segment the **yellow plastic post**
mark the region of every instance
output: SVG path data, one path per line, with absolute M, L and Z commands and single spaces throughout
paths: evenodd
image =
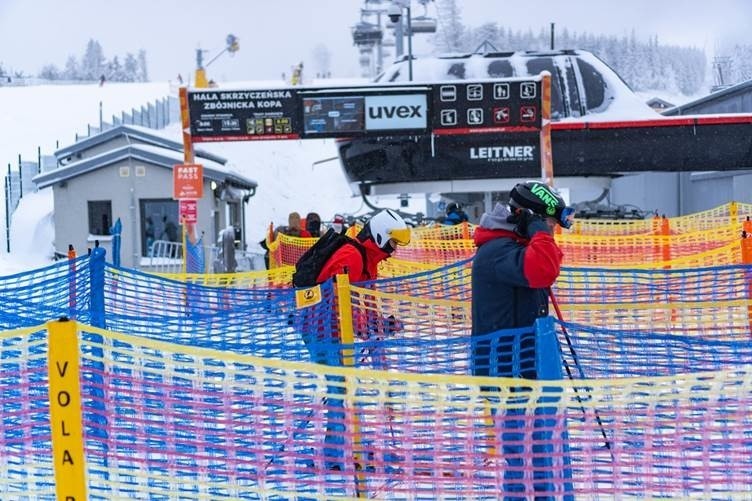
M 354 333 L 352 317 L 352 309 L 350 289 L 349 276 L 346 274 L 339 274 L 336 278 L 336 286 L 337 292 L 340 338 L 343 345 L 352 345 L 354 342 Z M 354 350 L 350 348 L 342 350 L 342 362 L 344 366 L 354 366 Z
M 349 278 L 348 274 L 340 274 L 336 276 L 336 282 L 339 322 L 340 334 L 340 338 L 342 345 L 348 345 L 351 347 L 342 350 L 342 362 L 343 366 L 350 367 L 355 366 L 354 349 L 352 348 L 354 341 L 353 316 L 352 312 L 351 293 Z M 357 413 L 353 411 L 352 420 L 353 434 L 352 447 L 355 465 L 361 465 L 361 469 L 356 472 L 356 497 L 361 498 L 365 493 L 361 491 L 361 486 L 365 485 L 365 478 L 363 468 L 362 455 L 359 450 L 361 442 L 359 430 L 359 422 Z M 349 385 L 345 382 L 346 391 L 352 396 L 354 394 Z
M 738 221 L 738 205 L 735 201 L 731 201 L 729 205 L 729 213 L 730 223 L 735 225 Z
M 77 322 L 66 319 L 47 323 L 48 337 L 48 367 L 51 434 L 57 499 L 69 501 L 84 501 L 87 497 L 81 404 L 79 350 Z

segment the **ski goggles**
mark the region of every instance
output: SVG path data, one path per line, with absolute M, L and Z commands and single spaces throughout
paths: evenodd
M 394 240 L 397 245 L 404 246 L 410 244 L 411 235 L 410 228 L 403 228 L 401 229 L 395 229 L 389 230 L 388 234 L 390 239 Z
M 561 212 L 558 219 L 558 222 L 563 228 L 568 229 L 572 226 L 575 212 L 575 209 L 571 207 L 564 207 Z

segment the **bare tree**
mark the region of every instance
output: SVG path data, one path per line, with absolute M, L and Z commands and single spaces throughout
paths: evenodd
M 314 72 L 320 74 L 323 78 L 330 72 L 331 66 L 331 52 L 324 44 L 319 44 L 313 49 L 312 54 L 314 62 Z

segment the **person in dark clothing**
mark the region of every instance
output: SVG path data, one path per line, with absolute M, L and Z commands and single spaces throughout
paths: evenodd
M 444 224 L 450 225 L 454 225 L 459 224 L 463 222 L 467 222 L 468 218 L 467 214 L 462 210 L 460 205 L 455 202 L 452 202 L 447 205 L 446 211 L 446 215 L 444 219 Z
M 345 244 L 334 252 L 322 269 L 317 279 L 317 283 L 322 283 L 339 274 L 347 274 L 351 283 L 360 282 L 377 278 L 378 264 L 392 255 L 398 245 L 403 246 L 410 243 L 410 229 L 397 213 L 389 209 L 385 209 L 374 215 L 364 226 L 357 236 L 355 245 Z M 327 375 L 326 380 L 338 384 L 327 387 L 327 419 L 325 443 L 331 445 L 323 450 L 327 468 L 334 470 L 343 470 L 345 421 L 344 400 L 331 396 L 344 393 L 342 376 Z M 332 329 L 330 334 L 315 325 L 309 325 L 305 331 L 304 338 L 314 362 L 329 365 L 342 365 L 338 355 L 331 348 L 331 343 L 340 343 L 338 326 Z M 362 339 L 379 338 L 402 329 L 400 323 L 392 317 L 388 318 L 376 318 L 371 314 L 360 315 L 353 319 L 355 334 Z M 316 348 L 320 342 L 330 346 L 324 350 Z M 331 326 L 337 326 L 337 322 L 333 321 Z M 331 336 L 329 340 L 321 336 Z
M 163 216 L 163 229 L 162 233 L 160 237 L 162 240 L 166 240 L 170 242 L 178 242 L 178 229 L 176 224 L 166 216 Z
M 309 212 L 305 218 L 306 224 L 306 229 L 311 237 L 315 237 L 317 238 L 321 236 L 321 218 L 317 213 L 313 212 Z
M 516 185 L 511 192 L 509 207 L 498 203 L 490 213 L 484 213 L 473 237 L 477 248 L 472 265 L 472 371 L 473 375 L 537 379 L 535 335 L 533 328 L 536 318 L 548 316 L 548 289 L 558 277 L 563 256 L 553 237 L 553 229 L 557 224 L 569 229 L 573 213 L 558 194 L 543 183 L 528 182 Z M 505 499 L 521 500 L 534 498 L 538 500 L 552 499 L 555 493 L 551 480 L 555 474 L 551 455 L 552 429 L 556 419 L 544 417 L 556 412 L 555 406 L 536 406 L 532 438 L 532 451 L 525 450 L 524 421 L 525 408 L 508 408 L 504 421 L 502 439 L 504 455 L 508 465 L 504 474 Z M 534 493 L 526 492 L 522 472 L 532 468 Z M 503 329 L 522 329 L 496 336 L 488 335 Z M 558 401 L 556 397 L 547 396 L 540 399 L 537 403 Z M 562 474 L 565 479 L 571 472 L 565 467 Z M 486 387 L 491 399 L 494 389 Z M 568 462 L 566 457 L 557 461 Z

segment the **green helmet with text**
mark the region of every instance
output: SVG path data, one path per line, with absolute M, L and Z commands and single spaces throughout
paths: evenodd
M 574 211 L 571 207 L 567 207 L 563 198 L 556 190 L 542 182 L 530 181 L 523 183 L 519 183 L 510 191 L 510 206 L 512 210 L 521 209 L 526 209 L 540 216 L 549 217 L 554 218 L 562 227 L 567 228 L 571 227 Z

